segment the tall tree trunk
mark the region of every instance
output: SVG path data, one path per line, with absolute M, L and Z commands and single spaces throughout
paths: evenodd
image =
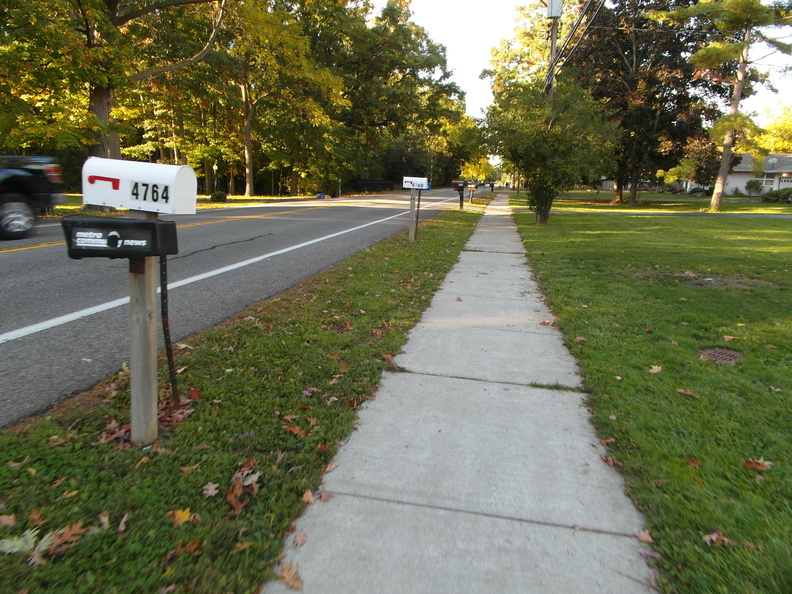
M 615 194 L 614 198 L 612 202 L 614 204 L 621 204 L 623 201 L 623 179 L 617 175 L 614 181 L 614 188 Z
M 298 185 L 299 175 L 296 170 L 292 169 L 291 175 L 290 196 L 298 196 Z
M 91 155 L 106 158 L 121 159 L 120 143 L 118 133 L 109 131 L 109 127 L 111 120 L 111 114 L 114 104 L 114 97 L 112 88 L 104 87 L 94 87 L 90 88 L 89 110 L 96 117 L 100 124 L 97 134 L 97 143 L 92 149 Z
M 252 129 L 252 106 L 247 81 L 240 84 L 242 96 L 244 123 L 244 142 L 245 164 L 245 173 L 246 183 L 245 196 L 255 196 L 254 185 L 253 156 Z
M 629 192 L 628 205 L 635 206 L 637 203 L 637 188 L 639 181 L 639 175 L 640 169 L 636 168 L 631 172 L 630 179 L 630 188 Z
M 529 193 L 535 203 L 535 225 L 547 224 L 551 208 L 553 201 L 557 194 L 556 190 L 549 186 L 537 184 L 538 185 L 530 184 L 529 189 Z
M 214 192 L 214 172 L 212 168 L 212 164 L 208 159 L 204 159 L 204 174 L 205 186 L 204 188 L 205 194 L 210 195 Z
M 733 150 L 735 141 L 735 129 L 730 129 L 725 136 L 720 168 L 717 176 L 709 209 L 710 212 L 718 212 L 725 187 L 726 179 L 730 170 Z M 749 46 L 751 42 L 751 31 L 749 28 L 745 33 L 743 50 L 740 56 L 737 72 L 737 76 L 733 88 L 729 111 L 729 116 L 737 113 L 741 99 L 747 68 Z

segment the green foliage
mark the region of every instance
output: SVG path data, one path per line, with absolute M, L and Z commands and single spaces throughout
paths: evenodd
M 605 111 L 581 89 L 572 85 L 559 84 L 550 105 L 540 86 L 513 83 L 496 94 L 494 104 L 488 111 L 486 125 L 492 151 L 514 165 L 527 184 L 533 199 L 536 203 L 537 223 L 546 223 L 553 200 L 558 192 L 603 174 L 611 167 L 617 137 L 616 124 L 607 120 Z
M 758 140 L 759 144 L 770 153 L 792 153 L 792 106 L 787 106 L 780 111 L 773 120 L 766 126 L 763 134 Z
M 381 375 L 400 348 L 471 234 L 479 214 L 451 210 L 422 225 L 420 240 L 409 244 L 405 233 L 365 251 L 274 299 L 260 303 L 224 325 L 184 341 L 189 346 L 178 351 L 182 395 L 190 399 L 177 412 L 167 408 L 168 392 L 161 393 L 164 418 L 176 413 L 184 420 L 161 426 L 161 438 L 154 447 L 140 450 L 121 439 L 129 414 L 128 374 L 112 377 L 85 396 L 42 418 L 0 433 L 0 516 L 15 516 L 15 527 L 0 526 L 0 554 L 0 568 L 2 592 L 127 592 L 190 591 L 204 593 L 257 591 L 269 577 L 293 520 L 304 506 L 303 493 L 318 489 L 327 464 L 354 427 L 356 409 L 374 394 Z M 38 530 L 36 540 L 79 522 L 86 530 L 69 549 L 56 553 L 43 546 L 42 565 L 29 565 L 30 547 L 18 541 L 28 530 Z M 258 474 L 238 498 L 243 507 L 235 514 L 228 496 L 234 475 L 248 460 Z M 177 513 L 188 520 L 181 526 L 173 525 Z M 209 482 L 215 485 L 215 495 L 204 494 Z
M 777 202 L 792 203 L 792 188 L 787 188 L 780 190 L 773 190 L 762 194 L 762 202 L 769 202 L 773 203 Z
M 244 178 L 250 193 L 296 192 L 365 179 L 399 178 L 424 171 L 437 185 L 451 181 L 474 151 L 474 140 L 455 128 L 468 129 L 461 92 L 449 79 L 444 50 L 412 21 L 405 3 L 391 2 L 378 14 L 371 14 L 371 5 L 347 0 L 260 0 L 226 3 L 222 28 L 212 37 L 218 17 L 218 3 L 205 0 L 137 6 L 101 0 L 10 0 L 2 6 L 0 68 L 0 144 L 13 151 L 74 150 L 81 154 L 102 138 L 112 151 L 110 139 L 118 134 L 121 154 L 129 158 L 194 166 L 208 194 L 217 187 L 237 195 L 239 178 Z M 113 108 L 111 113 L 100 113 L 102 106 Z M 211 51 L 202 53 L 211 37 Z
M 753 218 L 628 217 L 569 213 L 547 226 L 534 226 L 528 214 L 516 215 L 533 267 L 568 346 L 581 365 L 592 417 L 602 439 L 615 439 L 608 449 L 622 464 L 628 493 L 643 513 L 654 542 L 659 589 L 666 592 L 786 592 L 792 572 L 792 509 L 787 503 L 792 499 L 792 424 L 792 376 L 787 372 L 792 351 L 789 339 L 792 295 L 788 287 L 791 270 L 788 221 Z M 745 356 L 733 366 L 720 366 L 700 358 L 699 351 L 716 347 L 738 351 Z M 733 543 L 728 546 L 707 546 L 703 537 L 719 530 Z M 745 464 L 762 459 L 771 463 L 762 470 Z
M 763 189 L 763 185 L 761 181 L 753 179 L 747 182 L 745 187 L 749 195 L 754 195 L 752 194 L 760 195 Z

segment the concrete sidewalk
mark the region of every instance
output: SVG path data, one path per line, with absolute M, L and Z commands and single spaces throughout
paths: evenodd
M 635 536 L 643 527 L 642 518 L 624 494 L 621 476 L 599 458 L 604 453 L 589 422 L 580 387 L 575 360 L 566 349 L 534 281 L 504 195 L 491 202 L 461 256 L 395 361 L 404 372 L 384 374 L 377 397 L 362 408 L 357 429 L 335 458 L 338 467 L 325 476 L 324 489 L 334 497 L 309 506 L 296 525 L 306 544 L 296 547 L 293 534 L 287 540 L 285 563 L 297 564 L 304 591 L 311 594 L 419 592 L 436 593 L 649 593 L 648 569 L 640 555 L 643 548 Z M 262 590 L 267 593 L 290 592 L 281 582 L 270 582 Z

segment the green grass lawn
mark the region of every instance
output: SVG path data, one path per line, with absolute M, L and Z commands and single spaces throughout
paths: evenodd
M 660 213 L 694 213 L 703 212 L 708 209 L 710 201 L 709 197 L 693 197 L 681 194 L 638 192 L 638 204 L 632 206 L 625 204 L 611 204 L 614 197 L 613 192 L 579 190 L 561 193 L 553 203 L 552 210 L 556 212 L 575 211 L 582 211 L 638 214 L 643 212 Z M 736 198 L 726 197 L 721 203 L 721 212 L 728 213 L 759 214 L 777 214 L 792 215 L 792 204 L 762 203 L 759 198 Z M 527 193 L 521 190 L 520 199 L 516 198 L 516 192 L 510 193 L 513 204 L 516 208 L 526 207 Z
M 579 360 L 596 428 L 622 467 L 629 494 L 644 514 L 660 558 L 653 562 L 661 572 L 660 587 L 668 592 L 792 592 L 792 292 L 792 227 L 789 220 L 712 217 L 633 217 L 586 214 L 551 215 L 549 225 L 535 226 L 533 212 L 516 215 L 529 257 L 570 349 Z M 700 351 L 715 348 L 734 350 L 744 356 L 732 367 L 700 359 Z
M 352 432 L 359 404 L 375 395 L 382 370 L 392 368 L 392 361 L 471 234 L 480 213 L 449 211 L 421 224 L 418 241 L 409 244 L 404 233 L 365 251 L 287 292 L 255 306 L 219 327 L 179 343 L 176 348 L 183 401 L 175 410 L 163 382 L 159 442 L 143 450 L 128 443 L 129 402 L 128 377 L 125 373 L 106 379 L 92 391 L 42 417 L 0 433 L 0 554 L 0 592 L 171 592 L 232 593 L 256 592 L 271 575 L 292 521 L 318 487 L 340 442 Z

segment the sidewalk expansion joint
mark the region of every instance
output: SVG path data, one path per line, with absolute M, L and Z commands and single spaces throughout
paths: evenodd
M 588 394 L 583 388 L 564 385 L 559 383 L 551 384 L 547 384 L 536 382 L 523 383 L 504 380 L 494 380 L 469 377 L 426 372 L 415 372 L 400 367 L 395 370 L 390 370 L 391 373 L 404 373 L 414 375 L 463 380 L 491 384 L 497 384 L 557 391 L 575 392 L 582 394 Z
M 517 255 L 525 256 L 527 252 L 523 251 L 495 251 L 479 249 L 471 249 L 463 248 L 461 252 L 474 253 L 504 254 Z
M 543 526 L 610 536 L 623 537 L 634 539 L 637 535 L 619 531 L 594 528 L 586 528 L 579 524 L 568 524 L 511 516 L 480 511 L 475 511 L 447 506 L 425 503 L 413 502 L 390 498 L 371 495 L 365 495 L 334 490 L 327 492 L 335 497 L 339 496 L 404 506 L 441 511 L 458 514 L 520 523 L 525 524 Z

